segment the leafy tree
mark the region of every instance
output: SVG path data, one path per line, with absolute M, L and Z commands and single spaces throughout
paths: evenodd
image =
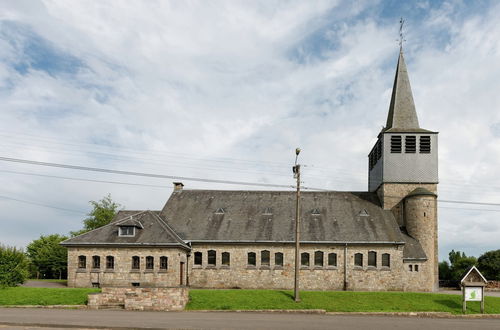
M 481 255 L 478 259 L 478 268 L 488 280 L 493 280 L 500 281 L 500 249 L 498 250 L 489 251 Z
M 451 268 L 449 263 L 447 262 L 449 261 L 443 261 L 439 263 L 439 278 L 440 280 L 449 281 L 451 280 Z
M 83 220 L 84 227 L 82 230 L 76 231 L 69 233 L 73 236 L 76 236 L 82 234 L 110 223 L 116 214 L 118 209 L 121 205 L 115 202 L 111 199 L 111 195 L 108 195 L 99 201 L 90 201 L 89 203 L 93 206 L 93 210 L 89 213 L 87 218 Z
M 51 234 L 53 235 L 42 236 L 38 239 L 32 241 L 27 247 L 27 253 L 33 265 L 35 266 L 37 278 L 39 278 L 41 273 L 43 278 L 57 278 L 61 279 L 67 270 L 67 249 L 59 244 L 68 237 L 57 234 Z
M 26 255 L 20 250 L 13 247 L 4 246 L 0 245 L 0 287 L 15 286 L 24 283 L 28 276 L 28 261 Z
M 461 279 L 461 276 L 464 275 L 465 271 L 469 268 L 477 263 L 477 259 L 472 256 L 466 256 L 464 252 L 456 251 L 452 250 L 449 254 L 449 258 L 451 266 L 450 269 L 451 273 L 450 276 L 450 280 L 458 284 Z

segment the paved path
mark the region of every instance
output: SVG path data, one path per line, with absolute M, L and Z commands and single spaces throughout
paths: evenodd
M 53 282 L 43 281 L 31 280 L 29 280 L 20 286 L 28 287 L 32 287 L 49 288 L 67 288 L 67 285 L 64 283 Z
M 500 319 L 458 319 L 416 318 L 373 316 L 349 316 L 310 314 L 259 313 L 213 312 L 142 312 L 103 310 L 61 310 L 0 308 L 0 329 L 3 330 L 2 326 L 15 329 L 23 325 L 32 328 L 42 325 L 46 327 L 54 327 L 89 328 L 95 327 L 104 328 L 117 328 L 196 329 L 306 329 L 310 330 L 321 329 L 368 329 L 372 330 L 405 329 L 411 330 L 432 329 L 448 330 L 493 329 L 500 329 Z

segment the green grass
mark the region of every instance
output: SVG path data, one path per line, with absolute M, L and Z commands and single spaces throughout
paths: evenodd
M 78 305 L 87 303 L 87 294 L 94 292 L 99 292 L 99 289 L 77 288 L 43 288 L 21 287 L 10 287 L 8 288 L 0 289 L 0 305 Z
M 353 292 L 331 291 L 326 292 L 314 291 L 301 291 L 301 303 L 295 303 L 292 298 L 292 291 L 280 290 L 190 290 L 190 301 L 185 309 L 192 310 L 249 310 L 272 309 L 324 309 L 330 312 L 448 312 L 459 315 L 462 311 L 461 295 L 423 293 L 395 292 Z M 500 313 L 500 297 L 485 297 L 485 313 Z M 467 313 L 480 313 L 480 302 L 468 302 Z

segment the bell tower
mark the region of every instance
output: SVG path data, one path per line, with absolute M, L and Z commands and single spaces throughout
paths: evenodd
M 400 47 L 399 55 L 386 125 L 379 134 L 377 141 L 369 154 L 369 177 L 368 188 L 370 192 L 376 192 L 379 197 L 382 207 L 393 212 L 402 230 L 419 241 L 428 259 L 422 267 L 431 285 L 430 290 L 437 289 L 438 277 L 437 222 L 438 149 L 438 133 L 433 131 L 420 128 L 402 48 Z

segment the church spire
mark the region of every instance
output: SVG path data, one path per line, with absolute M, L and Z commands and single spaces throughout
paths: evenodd
M 400 49 L 399 57 L 395 76 L 390 105 L 389 112 L 385 129 L 387 130 L 392 128 L 399 129 L 418 129 L 419 125 L 411 89 L 410 83 L 402 49 Z

